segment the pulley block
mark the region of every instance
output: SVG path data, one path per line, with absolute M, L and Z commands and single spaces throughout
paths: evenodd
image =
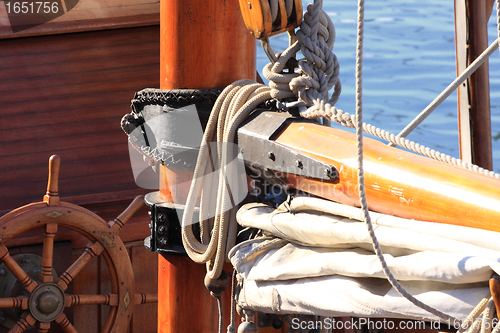
M 302 4 L 301 0 L 239 0 L 240 8 L 246 26 L 252 35 L 258 39 L 264 39 L 287 31 L 291 31 L 300 25 L 302 21 Z M 273 22 L 271 7 L 277 7 L 277 16 Z

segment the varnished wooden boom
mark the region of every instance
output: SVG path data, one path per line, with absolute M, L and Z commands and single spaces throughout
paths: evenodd
M 445 223 L 495 231 L 500 231 L 500 180 L 466 170 L 395 148 L 390 147 L 372 139 L 364 138 L 364 159 L 365 181 L 368 204 L 371 210 L 406 218 Z M 310 123 L 291 123 L 276 140 L 280 143 L 320 159 L 336 167 L 339 172 L 339 181 L 323 182 L 318 180 L 300 177 L 288 174 L 286 179 L 296 188 L 329 199 L 350 205 L 359 206 L 357 171 L 356 139 L 354 134 L 328 127 Z

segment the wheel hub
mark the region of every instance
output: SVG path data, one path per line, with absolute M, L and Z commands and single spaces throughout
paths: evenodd
M 4 263 L 0 263 L 0 298 L 23 296 L 29 297 L 30 295 L 23 287 L 5 265 Z M 38 281 L 38 277 L 41 273 L 42 257 L 34 254 L 25 253 L 21 254 L 12 255 L 12 257 L 21 268 L 34 280 Z M 0 309 L 0 325 L 9 329 L 13 328 L 15 324 L 21 317 L 23 310 L 14 308 L 6 308 L 4 309 Z M 52 275 L 55 279 L 57 276 L 56 271 L 52 268 Z
M 65 304 L 65 297 L 64 292 L 56 283 L 46 283 L 37 287 L 30 296 L 29 303 L 29 309 L 34 318 L 42 322 L 50 322 L 57 318 L 63 311 Z

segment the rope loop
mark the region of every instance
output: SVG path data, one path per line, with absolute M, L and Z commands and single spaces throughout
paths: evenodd
M 268 79 L 272 97 L 279 100 L 296 97 L 308 105 L 312 105 L 315 99 L 328 100 L 329 89 L 335 87 L 332 97 L 329 101 L 332 105 L 336 103 L 340 94 L 341 88 L 339 77 L 339 65 L 337 57 L 332 52 L 336 34 L 333 23 L 329 17 L 322 9 L 322 1 L 320 0 L 308 5 L 304 20 L 296 34 L 297 39 L 280 55 L 275 63 L 266 65 L 263 70 L 264 77 Z M 283 72 L 291 58 L 295 57 L 298 51 L 301 51 L 305 58 L 298 61 L 298 71 L 293 68 L 287 72 Z
M 339 77 L 339 63 L 337 57 L 332 51 L 336 35 L 333 23 L 329 17 L 322 9 L 322 1 L 320 0 L 308 5 L 307 10 L 300 28 L 297 32 L 297 39 L 301 46 L 301 51 L 305 58 L 299 61 L 299 66 L 302 77 L 293 79 L 290 83 L 291 90 L 294 91 L 299 99 L 309 105 L 314 104 L 314 100 L 321 96 L 320 99 L 327 100 L 333 105 L 337 101 L 340 94 L 341 87 Z M 328 95 L 329 90 L 335 86 L 335 90 L 330 101 Z

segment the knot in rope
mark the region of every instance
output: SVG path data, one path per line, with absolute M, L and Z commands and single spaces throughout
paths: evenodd
M 299 61 L 299 65 L 301 76 L 291 80 L 290 85 L 291 90 L 297 95 L 299 99 L 309 105 L 314 104 L 318 99 L 329 100 L 330 104 L 335 104 L 340 94 L 341 87 L 339 77 L 339 65 L 337 57 L 332 52 L 333 47 L 336 35 L 333 23 L 329 17 L 322 9 L 322 1 L 320 0 L 308 5 L 302 24 L 296 35 L 301 47 L 301 51 L 305 58 Z M 330 101 L 328 98 L 328 91 L 335 85 L 335 90 Z
M 333 23 L 326 13 L 322 10 L 322 1 L 320 0 L 308 5 L 304 20 L 296 34 L 297 42 L 291 32 L 291 45 L 281 54 L 276 62 L 267 64 L 263 70 L 263 75 L 270 81 L 269 85 L 272 97 L 279 100 L 296 97 L 310 106 L 320 100 L 328 100 L 328 91 L 335 86 L 334 93 L 329 101 L 332 105 L 336 103 L 340 94 L 341 88 L 339 77 L 339 64 L 337 58 L 332 52 L 336 34 Z M 298 62 L 299 69 L 296 73 L 292 68 L 288 72 L 284 72 L 290 59 L 294 58 L 299 50 L 306 57 Z M 273 1 L 271 1 L 271 12 L 273 13 Z
M 293 58 L 300 49 L 300 44 L 296 41 L 280 55 L 277 61 L 273 64 L 269 63 L 264 67 L 263 72 L 264 77 L 269 80 L 269 86 L 271 89 L 271 97 L 275 99 L 282 100 L 286 98 L 293 98 L 295 96 L 289 86 L 290 82 L 301 75 L 290 69 L 289 72 L 283 72 L 289 60 Z

